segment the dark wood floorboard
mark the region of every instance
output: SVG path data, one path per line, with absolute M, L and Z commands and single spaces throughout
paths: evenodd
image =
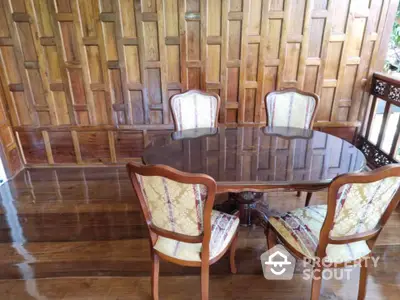
M 125 169 L 111 168 L 90 168 L 38 169 L 24 170 L 13 180 L 0 186 L 0 299 L 150 299 L 150 263 L 147 231 Z M 240 228 L 237 255 L 238 274 L 231 276 L 227 256 L 211 267 L 210 291 L 211 299 L 309 299 L 311 283 L 302 278 L 302 265 L 297 263 L 294 279 L 290 281 L 268 281 L 263 277 L 259 257 L 265 250 L 266 243 L 262 229 L 257 227 Z M 367 299 L 400 299 L 400 211 L 398 207 L 378 240 L 374 255 L 380 257 L 378 265 L 369 271 Z M 160 294 L 162 299 L 200 299 L 200 269 L 184 267 L 162 262 L 161 267 Z M 356 299 L 359 268 L 351 271 L 351 280 L 324 280 L 321 299 Z M 304 205 L 305 193 L 300 200 L 294 193 L 271 192 L 266 199 L 274 211 L 287 211 Z M 326 194 L 324 190 L 313 195 L 312 204 L 326 203 Z M 217 202 L 225 201 L 227 195 L 219 195 Z

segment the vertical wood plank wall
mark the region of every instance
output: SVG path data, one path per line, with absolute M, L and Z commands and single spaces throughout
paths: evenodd
M 4 94 L 2 88 L 0 84 L 0 146 L 0 156 L 7 178 L 10 178 L 17 174 L 23 167 L 22 161 L 21 161 L 16 141 L 14 136 L 12 127 L 11 127 L 7 112 L 3 104 L 4 102 Z
M 173 128 L 167 100 L 172 95 L 188 89 L 201 89 L 218 93 L 222 99 L 220 122 L 233 125 L 258 124 L 265 122 L 264 96 L 269 91 L 290 87 L 316 92 L 322 98 L 316 121 L 358 121 L 360 108 L 368 95 L 364 90 L 369 77 L 376 68 L 377 57 L 382 54 L 381 39 L 391 33 L 387 30 L 383 31 L 389 10 L 395 8 L 399 0 L 201 0 L 0 0 L 0 78 L 4 91 L 4 101 L 17 141 L 21 148 L 23 162 L 28 165 L 47 164 L 87 164 L 123 162 L 139 156 L 148 140 L 154 135 Z

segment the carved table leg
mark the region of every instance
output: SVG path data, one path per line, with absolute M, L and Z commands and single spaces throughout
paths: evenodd
M 236 203 L 236 207 L 239 209 L 240 224 L 245 226 L 249 226 L 253 224 L 253 210 L 256 206 L 256 202 L 262 199 L 263 193 L 257 192 L 242 192 L 240 193 L 229 193 L 229 197 L 230 201 Z

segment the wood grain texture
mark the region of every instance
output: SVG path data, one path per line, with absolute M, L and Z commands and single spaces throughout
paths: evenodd
M 9 115 L 4 106 L 5 98 L 1 84 L 0 86 L 0 158 L 2 162 L 7 178 L 10 178 L 17 174 L 23 167 L 23 164 L 20 157 L 17 142 L 15 138 L 13 130 L 10 124 L 10 119 Z
M 2 216 L 12 216 L 0 218 L 0 239 L 1 273 L 0 290 L 4 299 L 15 299 L 22 300 L 35 298 L 84 300 L 91 299 L 151 299 L 150 278 L 151 264 L 147 229 L 135 194 L 132 188 L 125 168 L 54 168 L 50 169 L 26 169 L 0 188 L 4 203 L 8 203 Z M 283 284 L 265 280 L 262 273 L 259 257 L 267 249 L 262 227 L 241 227 L 236 252 L 239 273 L 230 276 L 228 257 L 224 258 L 210 269 L 210 299 L 218 299 L 248 299 L 309 299 L 311 281 L 303 279 L 303 263 L 298 261 L 293 279 Z M 380 257 L 379 263 L 369 271 L 366 299 L 397 299 L 398 292 L 397 279 L 400 273 L 399 259 L 400 241 L 398 230 L 400 223 L 400 209 L 397 208 L 385 226 L 374 250 L 374 257 Z M 161 262 L 160 271 L 160 296 L 169 299 L 183 300 L 200 298 L 199 270 Z M 358 267 L 350 272 L 350 279 L 342 280 L 331 279 L 325 280 L 321 292 L 321 298 L 353 299 L 358 285 Z M 264 203 L 279 214 L 304 206 L 304 195 L 301 200 L 292 192 L 270 192 Z M 327 198 L 326 190 L 313 194 L 312 205 L 326 204 Z M 19 253 L 20 248 L 36 259 L 27 265 L 26 259 Z M 217 204 L 227 199 L 222 195 L 215 200 Z M 15 231 L 16 223 L 19 229 Z
M 168 103 L 170 95 L 196 88 L 216 93 L 221 97 L 220 122 L 235 125 L 255 125 L 265 122 L 264 95 L 270 91 L 293 87 L 316 93 L 322 98 L 316 121 L 361 121 L 365 110 L 369 79 L 373 71 L 381 69 L 386 48 L 382 43 L 386 43 L 394 17 L 392 9 L 399 0 L 294 1 L 284 0 L 201 0 L 123 0 L 109 1 L 59 0 L 28 0 L 12 1 L 0 0 L 0 80 L 4 90 L 3 102 L 10 115 L 10 122 L 13 128 L 22 126 L 43 129 L 48 126 L 109 126 L 137 131 L 169 128 L 172 124 Z M 110 153 L 111 162 L 119 159 Z

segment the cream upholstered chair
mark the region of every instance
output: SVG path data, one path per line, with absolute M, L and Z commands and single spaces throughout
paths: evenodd
M 366 291 L 367 273 L 367 264 L 373 247 L 378 236 L 389 217 L 399 202 L 400 169 L 400 165 L 390 165 L 370 172 L 353 174 L 347 174 L 339 176 L 330 184 L 328 192 L 328 205 L 319 205 L 296 209 L 278 216 L 270 217 L 266 229 L 268 248 L 274 247 L 278 237 L 282 244 L 299 258 L 320 259 L 326 259 L 330 263 L 336 263 L 335 267 L 342 267 L 350 264 L 361 263 L 361 268 L 358 299 L 364 299 Z M 321 273 L 324 267 L 323 265 L 316 263 L 313 269 L 317 277 L 313 277 L 311 299 L 318 299 L 321 285 Z
M 313 93 L 304 92 L 296 89 L 287 89 L 279 91 L 274 91 L 267 94 L 265 98 L 265 103 L 267 118 L 267 125 L 270 127 L 293 127 L 305 129 L 312 129 L 319 102 L 319 96 Z
M 230 265 L 232 274 L 237 272 L 234 260 L 238 231 L 239 217 L 212 210 L 214 202 L 216 189 L 216 182 L 209 175 L 185 173 L 167 166 L 159 165 L 140 166 L 129 162 L 127 167 L 130 178 L 139 200 L 149 232 L 152 263 L 152 293 L 153 299 L 158 299 L 159 258 L 184 266 L 201 267 L 201 292 L 203 300 L 208 299 L 209 287 L 209 266 L 220 259 L 230 247 Z
M 217 127 L 218 125 L 218 118 L 220 106 L 220 98 L 217 94 L 211 93 L 207 93 L 197 90 L 190 90 L 180 94 L 173 95 L 170 99 L 170 107 L 172 114 L 175 127 L 175 131 L 179 131 L 196 128 Z
M 265 97 L 265 102 L 267 121 L 267 127 L 293 127 L 305 129 L 312 129 L 319 102 L 319 96 L 314 93 L 305 92 L 297 89 L 285 89 L 283 90 L 270 92 Z M 307 193 L 305 205 L 308 206 L 312 197 L 312 193 Z M 298 196 L 302 195 L 301 194 L 300 190 L 297 195 Z

